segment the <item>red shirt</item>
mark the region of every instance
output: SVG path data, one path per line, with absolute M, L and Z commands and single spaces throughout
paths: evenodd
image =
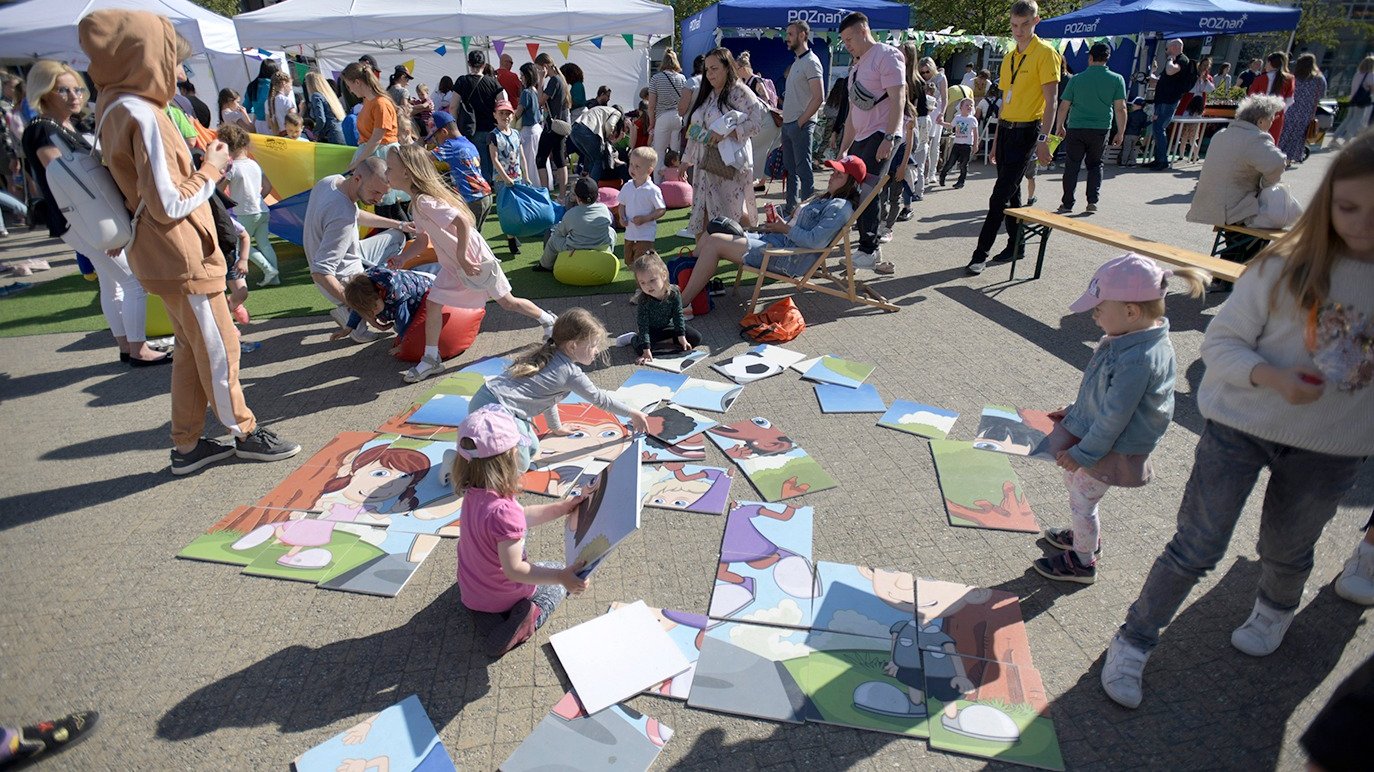
M 501 68 L 495 71 L 495 75 L 498 81 L 506 93 L 509 100 L 513 106 L 519 104 L 519 95 L 522 88 L 522 82 L 520 77 L 517 73 L 510 69 Z

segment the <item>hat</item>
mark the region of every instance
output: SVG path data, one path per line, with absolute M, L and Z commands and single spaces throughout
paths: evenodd
M 1171 270 L 1163 269 L 1153 260 L 1134 253 L 1128 253 L 1104 264 L 1098 269 L 1084 294 L 1070 306 L 1070 312 L 1079 313 L 1091 310 L 1105 300 L 1128 302 L 1142 302 L 1161 299 L 1165 294 L 1165 280 L 1174 274 Z
M 496 404 L 488 404 L 470 413 L 457 427 L 457 453 L 467 460 L 490 458 L 502 454 L 519 445 L 527 445 L 528 441 L 521 435 L 513 415 L 503 406 Z M 464 440 L 470 440 L 475 447 L 470 450 L 464 447 Z
M 484 53 L 481 51 L 475 50 L 470 52 L 467 57 L 467 62 L 469 67 L 480 67 L 486 63 L 486 59 Z
M 375 58 L 369 54 L 365 54 L 358 59 L 358 61 L 368 64 L 374 71 L 380 71 L 380 69 Z
M 837 160 L 827 160 L 824 165 L 831 169 L 844 173 L 854 179 L 857 184 L 862 184 L 867 176 L 866 164 L 863 159 L 853 155 L 849 155 Z
M 508 98 L 503 91 L 494 102 L 493 113 L 497 113 L 503 111 L 514 112 L 514 108 Z
M 449 113 L 445 111 L 435 111 L 432 115 L 433 130 L 426 139 L 427 141 L 440 131 L 455 123 L 455 118 Z
M 413 78 L 413 77 L 407 68 L 403 65 L 397 64 L 393 71 L 393 76 L 402 76 L 408 78 Z
M 1137 96 L 1132 100 L 1131 104 L 1141 106 L 1145 105 L 1148 101 L 1142 96 Z
M 579 200 L 588 200 L 594 202 L 597 200 L 599 189 L 596 181 L 588 177 L 579 177 L 574 184 L 574 196 Z
M 1099 42 L 1093 44 L 1089 50 L 1089 58 L 1100 61 L 1109 59 L 1111 53 L 1111 48 L 1105 43 Z

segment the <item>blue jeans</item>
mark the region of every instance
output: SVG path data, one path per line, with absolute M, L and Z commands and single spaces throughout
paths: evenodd
M 785 212 L 790 216 L 795 210 L 798 200 L 807 200 L 814 194 L 814 175 L 811 159 L 811 149 L 816 122 L 812 120 L 803 125 L 793 122 L 784 123 L 781 129 L 781 142 L 783 166 L 787 174 L 786 185 Z
M 479 154 L 480 166 L 484 180 L 493 180 L 494 170 L 490 151 L 491 131 L 475 131 L 473 135 L 469 138 L 476 147 Z
M 1271 476 L 1265 491 L 1258 544 L 1261 568 L 1257 597 L 1269 607 L 1283 611 L 1296 609 L 1313 565 L 1314 545 L 1336 511 L 1338 502 L 1352 486 L 1365 459 L 1317 453 L 1264 440 L 1209 420 L 1197 444 L 1194 464 L 1177 517 L 1176 533 L 1153 565 L 1139 596 L 1130 608 L 1119 634 L 1134 647 L 1148 652 L 1158 644 L 1160 631 L 1171 621 L 1192 589 L 1224 556 L 1241 513 L 1262 469 L 1268 468 Z
M 1179 102 L 1176 100 L 1170 103 L 1155 103 L 1155 112 L 1152 127 L 1155 157 L 1154 165 L 1167 165 L 1169 161 L 1168 156 L 1168 149 L 1167 128 L 1172 121 Z

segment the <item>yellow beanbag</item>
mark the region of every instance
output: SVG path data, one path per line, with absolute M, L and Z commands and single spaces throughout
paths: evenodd
M 595 286 L 613 283 L 617 277 L 620 261 L 612 252 L 595 250 L 573 250 L 559 253 L 553 270 L 554 278 L 561 283 L 576 286 Z
M 151 293 L 146 296 L 146 313 L 145 332 L 149 339 L 165 337 L 173 334 L 172 325 L 164 304 L 160 297 Z

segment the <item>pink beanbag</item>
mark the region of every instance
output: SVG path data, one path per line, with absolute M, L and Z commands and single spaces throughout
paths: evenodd
M 661 183 L 660 187 L 666 208 L 673 209 L 690 208 L 693 204 L 693 191 L 691 185 L 683 181 L 677 180 L 675 181 L 665 181 Z
M 480 330 L 480 326 L 485 314 L 485 308 L 472 309 L 443 306 L 443 323 L 438 343 L 441 358 L 448 359 L 459 355 L 471 346 Z M 405 362 L 419 362 L 423 355 L 425 340 L 426 305 L 422 304 L 401 341 L 399 350 L 395 355 L 398 360 Z

